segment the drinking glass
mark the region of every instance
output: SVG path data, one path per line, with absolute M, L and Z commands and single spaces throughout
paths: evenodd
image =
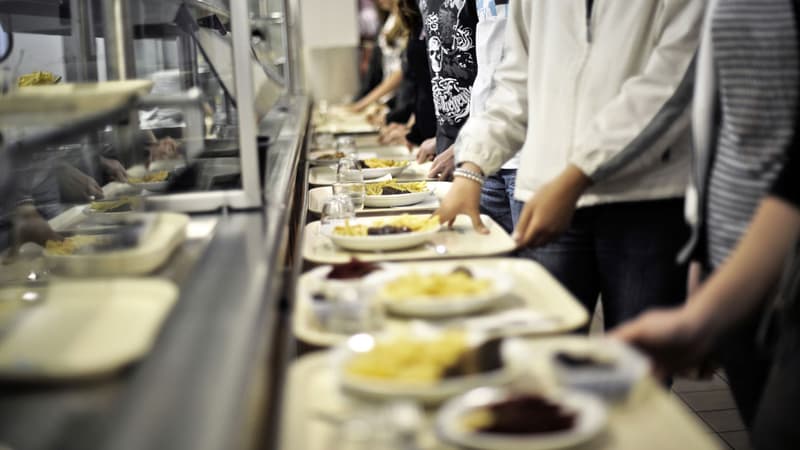
M 320 222 L 322 226 L 336 225 L 343 224 L 347 220 L 355 219 L 355 210 L 350 195 L 344 194 L 335 194 L 326 200 L 322 205 Z
M 354 138 L 350 136 L 342 136 L 336 139 L 336 150 L 343 153 L 347 157 L 351 157 L 357 160 L 357 150 L 356 143 Z
M 336 182 L 333 186 L 333 190 L 334 194 L 344 194 L 349 196 L 355 210 L 363 210 L 365 199 L 365 184 L 363 174 L 359 166 L 358 160 L 353 157 L 346 157 L 339 160 L 337 165 Z

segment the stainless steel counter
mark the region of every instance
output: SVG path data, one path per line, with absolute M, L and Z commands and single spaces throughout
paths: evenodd
M 231 212 L 194 217 L 189 234 L 196 237 L 183 246 L 160 275 L 171 277 L 181 288 L 179 300 L 166 322 L 149 357 L 113 378 L 86 382 L 79 385 L 43 386 L 0 385 L 0 444 L 16 450 L 162 449 L 181 450 L 256 448 L 267 446 L 261 435 L 263 424 L 269 422 L 273 350 L 287 258 L 292 251 L 290 231 L 297 213 L 293 207 L 300 154 L 303 149 L 310 105 L 305 97 L 289 98 L 270 125 L 281 129 L 267 154 L 265 173 L 265 209 L 257 211 Z M 214 233 L 204 236 L 215 219 Z

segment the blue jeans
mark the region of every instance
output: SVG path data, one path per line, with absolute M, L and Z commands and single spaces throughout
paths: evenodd
M 610 329 L 650 308 L 678 305 L 685 300 L 687 266 L 676 263 L 676 256 L 688 238 L 688 229 L 683 219 L 683 199 L 618 203 L 581 208 L 576 211 L 569 229 L 555 241 L 542 247 L 521 249 L 519 255 L 539 262 L 584 305 L 591 316 L 601 295 L 606 329 Z
M 485 182 L 482 188 L 480 203 L 480 207 L 481 213 L 488 215 L 506 230 L 506 232 L 511 233 L 517 222 L 524 204 L 524 203 L 514 199 L 514 194 L 516 175 L 517 171 L 512 169 L 502 169 L 497 173 L 486 178 Z

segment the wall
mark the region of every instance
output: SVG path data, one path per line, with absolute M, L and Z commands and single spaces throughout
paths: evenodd
M 301 25 L 307 88 L 315 99 L 324 99 L 337 102 L 352 98 L 358 90 L 358 50 L 359 38 L 357 16 L 357 0 L 301 0 Z

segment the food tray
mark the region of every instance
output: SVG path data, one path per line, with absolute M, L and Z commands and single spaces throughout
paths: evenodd
M 425 201 L 412 205 L 383 208 L 375 208 L 367 207 L 355 213 L 360 216 L 365 215 L 405 213 L 407 212 L 414 213 L 432 212 L 438 208 L 440 200 L 449 190 L 452 184 L 449 182 L 428 182 L 429 187 L 433 190 L 434 195 L 432 195 Z M 308 191 L 308 208 L 310 212 L 319 215 L 326 199 L 330 198 L 333 194 L 332 187 L 328 186 L 313 188 Z
M 311 186 L 326 186 L 333 185 L 336 181 L 336 172 L 335 167 L 327 166 L 315 166 L 310 168 L 308 181 Z M 426 180 L 432 163 L 428 162 L 423 164 L 412 162 L 409 166 L 393 179 L 400 181 L 415 181 Z M 367 180 L 367 182 L 376 180 L 378 179 Z
M 25 307 L 0 310 L 0 316 L 4 324 L 11 324 L 0 343 L 0 379 L 50 381 L 91 378 L 113 373 L 146 355 L 153 343 L 163 322 L 177 299 L 178 289 L 172 282 L 159 279 L 105 279 L 76 281 L 56 280 L 51 282 L 41 303 Z M 14 294 L 15 288 L 0 288 L 0 299 Z
M 92 254 L 70 255 L 55 255 L 44 252 L 45 265 L 51 269 L 55 274 L 71 276 L 105 276 L 142 275 L 153 271 L 165 263 L 172 253 L 185 240 L 186 228 L 190 218 L 186 215 L 173 213 L 157 213 L 151 230 L 142 240 L 139 245 L 133 248 Z
M 526 259 L 514 258 L 491 258 L 478 260 L 458 259 L 460 260 L 396 263 L 397 268 L 411 268 L 421 273 L 444 266 L 479 266 L 484 269 L 506 273 L 512 276 L 514 282 L 512 294 L 499 301 L 492 308 L 476 315 L 466 316 L 468 318 L 497 316 L 510 311 L 531 311 L 541 314 L 543 320 L 541 328 L 528 328 L 524 334 L 551 334 L 569 331 L 584 325 L 588 320 L 588 314 L 572 295 L 568 292 L 539 264 Z M 302 274 L 298 280 L 292 323 L 294 335 L 303 342 L 317 346 L 332 346 L 341 342 L 348 336 L 325 330 L 319 326 L 312 308 L 311 292 L 317 279 L 321 274 L 317 271 Z M 415 319 L 387 314 L 386 331 L 391 332 L 407 329 Z M 452 317 L 432 322 L 437 325 L 453 323 L 456 318 Z
M 412 154 L 405 146 L 391 145 L 386 146 L 372 146 L 357 148 L 357 155 L 359 159 L 381 158 L 390 159 L 412 159 Z M 329 149 L 317 149 L 309 151 L 307 158 L 312 165 L 336 165 L 338 159 L 319 160 L 318 157 L 325 154 L 335 153 L 335 149 L 331 148 Z
M 430 244 L 404 250 L 385 252 L 349 252 L 336 247 L 328 238 L 320 234 L 320 223 L 317 221 L 307 224 L 304 230 L 303 255 L 306 260 L 319 264 L 334 264 L 348 262 L 353 256 L 365 261 L 393 261 L 447 259 L 483 256 L 495 256 L 509 253 L 515 249 L 516 245 L 507 232 L 488 216 L 482 216 L 483 223 L 490 230 L 489 234 L 480 234 L 473 229 L 470 219 L 466 216 L 458 216 L 452 230 L 445 227 L 431 239 Z M 392 216 L 382 216 L 387 219 Z
M 287 376 L 282 405 L 279 449 L 325 450 L 333 448 L 340 450 L 367 448 L 342 439 L 341 427 L 346 419 L 369 407 L 379 407 L 365 400 L 346 395 L 341 390 L 335 377 L 330 352 L 308 354 L 291 364 Z M 626 450 L 662 450 L 685 449 L 702 450 L 719 448 L 712 434 L 677 400 L 661 387 L 652 378 L 648 377 L 640 381 L 629 401 L 609 406 L 608 428 L 588 446 L 579 448 Z M 423 425 L 419 431 L 417 445 L 420 450 L 456 450 L 437 439 L 431 424 L 436 413 L 435 409 L 424 411 Z

